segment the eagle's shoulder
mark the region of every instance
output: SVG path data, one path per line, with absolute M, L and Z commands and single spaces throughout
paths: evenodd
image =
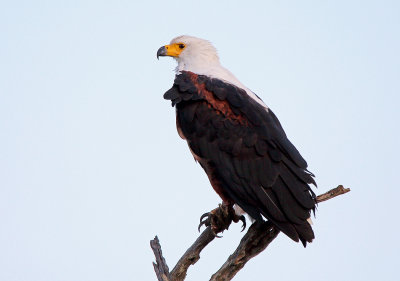
M 232 84 L 222 80 L 204 75 L 200 75 L 187 71 L 182 71 L 180 74 L 176 75 L 173 86 L 164 94 L 164 98 L 172 101 L 172 106 L 176 106 L 185 120 L 190 123 L 196 115 L 202 120 L 212 119 L 215 124 L 217 119 L 213 114 L 223 116 L 224 123 L 234 124 L 239 127 L 236 131 L 244 131 L 248 132 L 244 139 L 249 140 L 257 138 L 259 151 L 263 151 L 264 143 L 273 148 L 277 148 L 294 162 L 298 166 L 302 168 L 307 168 L 307 163 L 295 147 L 288 139 L 278 119 L 271 109 L 264 107 L 257 101 L 250 97 L 246 91 Z M 184 131 L 186 128 L 180 128 Z M 212 108 L 211 112 L 208 108 Z

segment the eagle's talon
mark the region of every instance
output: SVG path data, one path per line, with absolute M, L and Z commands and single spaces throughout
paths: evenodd
M 200 217 L 200 223 L 204 223 L 203 220 L 203 219 L 207 217 L 207 219 L 210 215 L 210 212 L 208 212 L 204 214 Z
M 242 220 L 242 228 L 241 232 L 243 232 L 246 228 L 246 219 L 244 215 L 242 215 L 238 218 L 241 222 Z
M 210 216 L 211 216 L 210 212 L 208 212 L 204 214 L 200 217 L 200 223 L 198 227 L 198 228 L 199 233 L 201 228 L 204 224 L 206 227 L 210 225 Z
M 206 222 L 201 222 L 198 227 L 198 231 L 200 232 L 201 226 L 206 224 L 204 223 Z
M 200 231 L 201 226 L 205 225 L 206 227 L 211 226 L 212 233 L 213 233 L 215 237 L 219 238 L 223 237 L 217 234 L 222 232 L 226 229 L 228 229 L 232 221 L 232 217 L 231 215 L 229 206 L 221 204 L 217 207 L 217 208 L 211 211 L 204 214 L 200 217 L 200 223 L 198 227 L 199 233 Z M 238 219 L 236 220 L 239 220 L 239 216 Z

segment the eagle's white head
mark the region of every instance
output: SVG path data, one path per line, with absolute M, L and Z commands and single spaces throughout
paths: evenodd
M 221 65 L 219 59 L 216 48 L 207 40 L 206 40 L 191 36 L 183 35 L 184 36 L 179 36 L 171 40 L 170 44 L 160 47 L 157 52 L 157 59 L 161 56 L 168 56 L 172 57 L 177 61 L 178 65 L 175 72 L 178 74 L 182 71 L 189 71 L 200 75 L 204 75 L 222 80 L 243 89 L 254 99 L 264 107 L 266 106 L 253 92 L 246 87 L 228 70 Z
M 157 53 L 157 57 L 162 56 L 170 56 L 177 60 L 178 65 L 176 70 L 179 72 L 184 70 L 189 71 L 196 73 L 202 73 L 209 72 L 211 68 L 220 67 L 219 59 L 216 48 L 209 41 L 195 37 L 191 36 L 184 35 L 172 39 L 169 45 L 162 46 Z

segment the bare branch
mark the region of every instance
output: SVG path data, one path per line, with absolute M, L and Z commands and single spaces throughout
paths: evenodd
M 333 189 L 332 189 L 325 193 L 318 196 L 317 197 L 317 201 L 318 203 L 326 201 L 335 197 L 346 193 L 350 191 L 350 188 L 345 188 L 341 185 L 339 185 L 339 186 Z
M 215 237 L 215 236 L 211 229 L 211 226 L 208 226 L 201 234 L 197 240 L 193 244 L 184 254 L 178 262 L 174 268 L 171 273 L 171 280 L 176 281 L 180 281 L 185 279 L 189 266 L 195 264 L 200 258 L 200 253 Z
M 262 223 L 254 222 L 242 239 L 239 245 L 235 251 L 215 274 L 211 277 L 210 281 L 220 281 L 231 280 L 244 266 L 250 259 L 254 257 L 260 253 L 276 238 L 280 231 L 275 228 L 271 223 L 267 222 Z
M 164 258 L 162 254 L 161 246 L 159 242 L 159 240 L 157 236 L 155 236 L 154 240 L 150 240 L 150 245 L 156 258 L 156 263 L 153 262 L 153 266 L 157 276 L 158 280 L 159 281 L 170 281 L 169 274 L 169 269 Z
M 235 251 L 227 260 L 224 264 L 212 277 L 209 281 L 224 281 L 231 280 L 244 266 L 249 260 L 260 253 L 276 238 L 280 231 L 267 222 L 260 226 L 252 225 L 246 234 L 242 239 L 239 245 Z M 319 203 L 333 198 L 339 195 L 349 192 L 351 190 L 344 188 L 341 184 L 339 186 L 321 195 L 317 196 L 317 202 Z
M 249 229 L 242 239 L 236 250 L 227 260 L 219 270 L 211 277 L 210 281 L 227 281 L 232 279 L 244 266 L 249 260 L 260 253 L 276 238 L 280 231 L 268 222 L 261 223 L 255 222 Z M 156 263 L 153 263 L 156 274 L 159 281 L 181 281 L 185 279 L 189 267 L 197 262 L 200 258 L 200 253 L 215 237 L 215 236 L 209 225 L 201 234 L 197 240 L 193 244 L 184 254 L 173 269 L 170 274 L 166 262 L 162 255 L 161 248 L 157 236 L 151 242 L 151 246 L 156 257 Z M 317 196 L 317 203 L 323 202 L 350 191 L 341 185 L 321 195 Z

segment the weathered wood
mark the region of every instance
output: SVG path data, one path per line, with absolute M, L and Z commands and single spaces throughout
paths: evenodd
M 266 247 L 276 238 L 280 231 L 266 221 L 265 223 L 260 225 L 255 223 L 251 226 L 246 234 L 242 239 L 239 245 L 235 251 L 227 260 L 219 270 L 211 277 L 210 281 L 224 281 L 231 280 L 244 266 L 249 260 L 265 250 Z M 347 189 L 340 185 L 339 186 L 321 195 L 317 196 L 317 203 L 323 202 L 350 191 L 350 189 Z
M 156 235 L 154 239 L 150 241 L 150 245 L 152 249 L 156 259 L 156 263 L 153 262 L 153 266 L 156 273 L 156 275 L 158 279 L 158 281 L 171 281 L 171 280 L 169 276 L 169 269 L 165 260 L 165 259 L 162 254 L 161 246 L 159 242 L 159 240 L 157 236 Z
M 215 274 L 211 277 L 210 281 L 220 281 L 231 280 L 244 266 L 250 259 L 254 257 L 260 253 L 276 238 L 280 231 L 275 228 L 271 223 L 267 222 L 261 223 L 255 221 L 241 240 L 239 245 L 235 251 Z
M 249 228 L 234 252 L 216 273 L 211 277 L 210 281 L 227 281 L 232 279 L 245 265 L 249 260 L 260 253 L 276 238 L 280 231 L 274 227 L 271 223 L 267 222 L 262 223 L 256 222 Z M 167 265 L 162 255 L 161 247 L 158 240 L 157 236 L 150 243 L 156 258 L 156 263 L 153 263 L 156 274 L 159 281 L 181 281 L 185 279 L 189 267 L 197 262 L 200 258 L 200 253 L 215 237 L 215 233 L 212 231 L 211 226 L 208 226 L 199 237 L 184 254 L 170 273 Z M 341 185 L 321 195 L 317 196 L 317 203 L 323 202 L 350 191 Z
M 325 193 L 318 196 L 317 197 L 317 201 L 318 203 L 326 201 L 335 197 L 346 193 L 350 191 L 350 188 L 345 188 L 341 185 L 339 185 L 339 186 L 333 189 L 332 189 Z
M 198 238 L 193 244 L 184 254 L 177 263 L 173 270 L 172 270 L 170 275 L 172 281 L 180 281 L 186 278 L 187 271 L 189 267 L 197 262 L 200 258 L 200 253 L 215 237 L 215 235 L 211 229 L 211 226 L 208 226 L 201 234 Z

